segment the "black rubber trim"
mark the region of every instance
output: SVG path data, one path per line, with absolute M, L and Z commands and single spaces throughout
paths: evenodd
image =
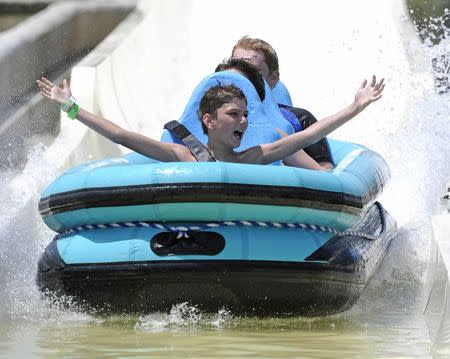
M 67 265 L 60 255 L 58 250 L 56 241 L 52 241 L 47 247 L 44 252 L 40 258 L 38 262 L 38 272 L 45 272 L 57 270 L 61 270 L 67 267 Z
M 198 203 L 236 203 L 275 206 L 284 206 L 314 208 L 359 214 L 366 204 L 370 202 L 373 198 L 356 196 L 351 194 L 291 186 L 278 186 L 225 183 L 168 183 L 166 184 L 157 184 L 111 187 L 93 188 L 82 189 L 55 194 L 40 200 L 39 209 L 41 215 L 45 216 L 87 208 L 144 205 L 166 203 L 185 203 L 189 202 Z
M 307 271 L 322 272 L 337 272 L 347 273 L 358 272 L 360 268 L 356 265 L 358 262 L 355 257 L 355 262 L 344 266 L 322 262 L 297 262 L 275 261 L 253 260 L 195 260 L 185 261 L 171 260 L 131 262 L 116 262 L 108 263 L 68 264 L 63 268 L 57 268 L 58 275 L 65 276 L 71 276 L 79 272 L 98 278 L 111 276 L 115 277 L 120 276 L 138 275 L 138 273 L 153 275 L 157 272 L 204 272 L 208 273 L 219 272 L 223 273 L 261 272 L 266 274 L 284 272 L 286 275 L 290 273 Z

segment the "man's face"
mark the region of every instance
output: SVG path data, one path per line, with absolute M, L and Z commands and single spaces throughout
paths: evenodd
M 279 72 L 275 71 L 271 73 L 267 64 L 263 53 L 259 51 L 242 49 L 243 48 L 237 48 L 233 53 L 232 57 L 242 59 L 247 61 L 253 65 L 259 70 L 265 81 L 269 84 L 270 88 L 274 87 L 278 81 L 278 73 Z

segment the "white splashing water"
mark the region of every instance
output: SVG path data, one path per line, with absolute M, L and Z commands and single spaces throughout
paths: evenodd
M 450 180 L 450 155 L 449 136 L 450 108 L 450 92 L 441 92 L 434 82 L 432 63 L 433 59 L 450 52 L 450 38 L 446 38 L 438 45 L 432 47 L 426 42 L 422 45 L 424 49 L 426 69 L 411 79 L 413 92 L 408 93 L 411 105 L 404 117 L 396 119 L 396 131 L 389 134 L 381 151 L 390 165 L 392 177 L 387 189 L 382 196 L 381 201 L 398 222 L 399 234 L 392 243 L 389 251 L 380 269 L 373 279 L 362 297 L 355 310 L 370 309 L 381 313 L 387 311 L 416 311 L 420 313 L 424 304 L 423 284 L 429 260 L 429 248 L 432 235 L 430 218 L 437 212 L 439 199 Z
M 58 170 L 43 160 L 45 148 L 40 145 L 36 145 L 30 151 L 27 165 L 21 173 L 4 173 L 2 180 L 6 184 L 1 188 L 0 201 L 5 205 L 1 208 L 0 227 L 1 248 L 0 255 L 0 284 L 2 288 L 0 300 L 0 318 L 11 318 L 15 320 L 38 321 L 56 321 L 70 319 L 78 320 L 86 315 L 76 311 L 76 304 L 71 304 L 70 298 L 62 299 L 73 311 L 63 310 L 62 303 L 55 299 L 45 302 L 37 288 L 35 281 L 37 262 L 46 245 L 53 236 L 53 232 L 46 227 L 40 218 L 37 208 L 37 204 L 44 187 L 58 175 Z M 52 308 L 48 305 L 50 301 L 55 303 Z
M 185 302 L 173 306 L 169 313 L 154 313 L 140 317 L 135 326 L 135 330 L 142 331 L 150 331 L 157 332 L 170 330 L 172 331 L 176 331 L 181 329 L 196 330 L 198 326 L 205 327 L 210 327 L 216 329 L 221 329 L 224 324 L 232 317 L 231 313 L 225 309 L 220 309 L 216 314 L 205 314 L 200 311 L 197 306 Z

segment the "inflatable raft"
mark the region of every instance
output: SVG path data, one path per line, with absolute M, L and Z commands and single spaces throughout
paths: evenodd
M 173 304 L 188 302 L 206 310 L 230 309 L 233 313 L 318 315 L 335 313 L 347 309 L 357 300 L 368 280 L 381 261 L 396 230 L 395 222 L 376 201 L 389 176 L 387 165 L 381 156 L 360 145 L 329 139 L 329 145 L 336 167 L 330 173 L 283 166 L 248 165 L 219 162 L 187 163 L 163 163 L 132 153 L 121 158 L 101 160 L 81 165 L 66 172 L 46 189 L 39 204 L 39 209 L 45 223 L 58 234 L 45 250 L 38 264 L 37 283 L 42 290 L 72 296 L 88 308 L 113 312 L 146 312 L 170 309 Z M 272 98 L 268 98 L 261 104 L 252 85 L 245 78 L 233 73 L 220 73 L 207 77 L 196 89 L 181 119 L 194 134 L 204 141 L 199 122 L 194 111 L 205 90 L 218 81 L 235 83 L 244 90 L 248 101 L 249 125 L 242 148 L 276 139 L 276 127 L 286 126 L 287 122 L 280 117 Z M 171 141 L 170 133 L 165 133 L 162 140 Z

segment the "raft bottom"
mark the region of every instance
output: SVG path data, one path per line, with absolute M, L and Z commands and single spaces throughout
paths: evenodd
M 337 270 L 324 263 L 308 263 L 245 261 L 171 262 L 153 263 L 76 266 L 68 266 L 61 270 L 42 272 L 38 275 L 38 284 L 44 292 L 49 291 L 71 296 L 85 309 L 99 313 L 147 313 L 157 311 L 169 311 L 173 305 L 186 302 L 208 312 L 216 312 L 221 309 L 226 309 L 237 315 L 290 315 L 315 316 L 337 313 L 350 308 L 359 297 L 367 279 L 364 273 L 351 271 Z

